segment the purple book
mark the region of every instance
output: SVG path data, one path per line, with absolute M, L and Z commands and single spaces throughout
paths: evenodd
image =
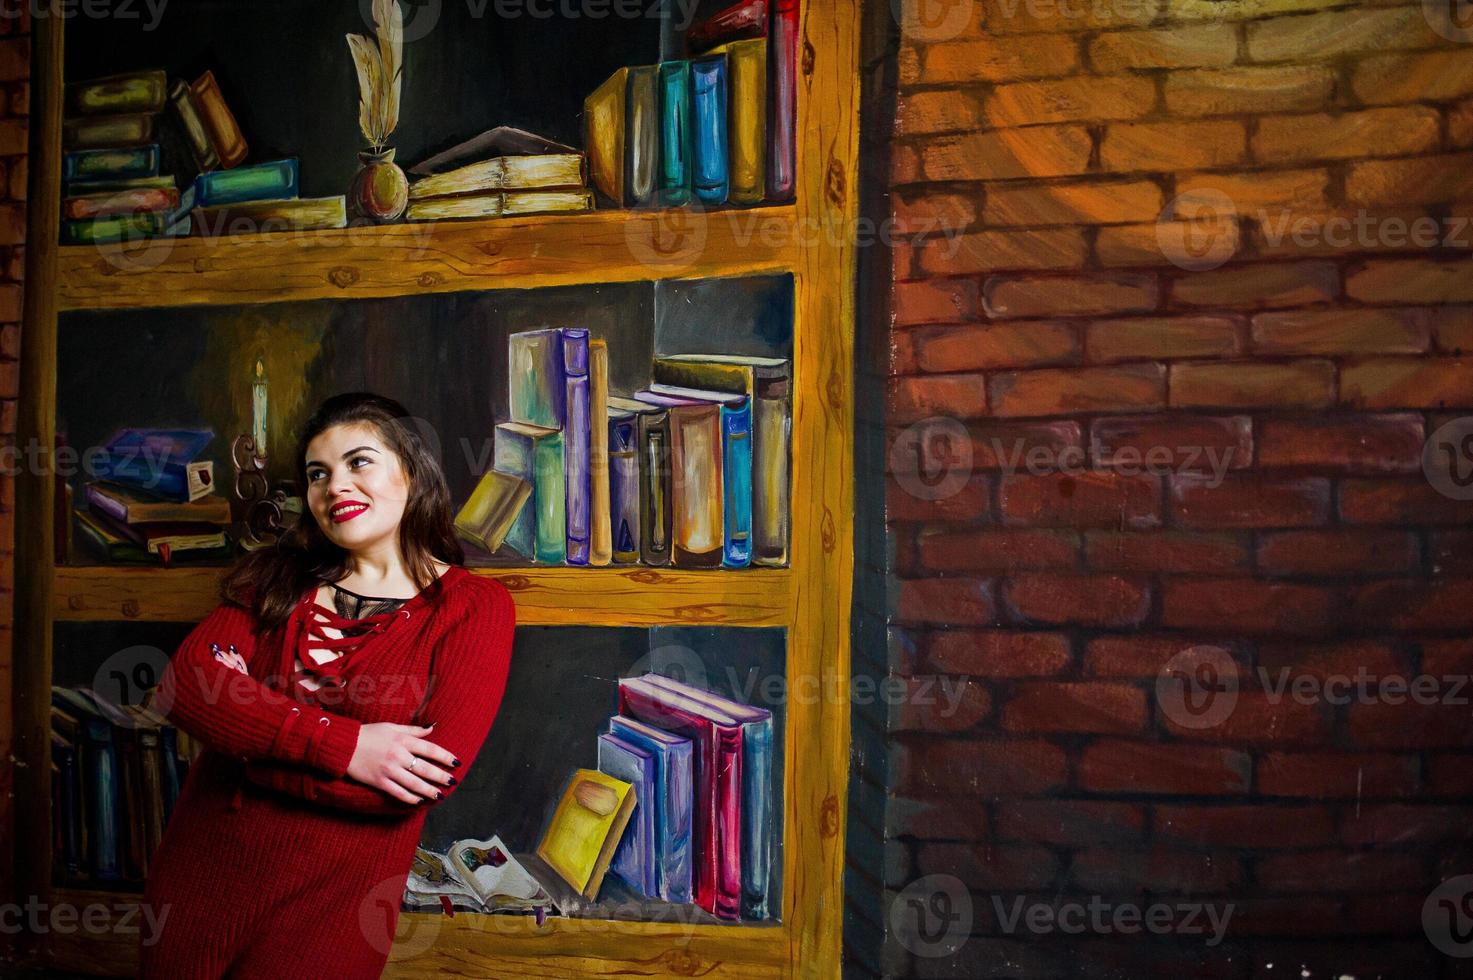
M 633 745 L 616 734 L 607 733 L 598 736 L 598 770 L 634 786 L 635 806 L 627 827 L 615 850 L 610 869 L 640 894 L 650 897 L 658 897 L 658 882 L 656 866 L 656 815 L 658 808 L 656 792 L 656 760 L 651 752 Z
M 588 330 L 580 328 L 563 328 L 561 332 L 565 388 L 566 417 L 564 427 L 565 476 L 566 484 L 566 560 L 569 565 L 587 565 L 590 557 L 591 527 L 591 456 L 590 383 L 588 367 Z

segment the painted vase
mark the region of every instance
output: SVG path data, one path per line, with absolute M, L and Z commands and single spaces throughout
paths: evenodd
M 354 177 L 348 193 L 348 204 L 355 215 L 376 223 L 392 222 L 400 218 L 407 207 L 409 184 L 404 172 L 394 161 L 395 149 L 387 148 L 380 152 L 364 151 L 357 154 L 362 165 Z

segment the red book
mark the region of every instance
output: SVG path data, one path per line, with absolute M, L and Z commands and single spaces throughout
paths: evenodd
M 773 0 L 769 30 L 768 131 L 768 154 L 766 172 L 766 197 L 771 202 L 789 202 L 795 197 L 796 177 L 797 70 L 799 52 L 800 0 Z
M 719 710 L 639 677 L 619 682 L 619 713 L 693 739 L 696 774 L 692 844 L 695 903 L 720 918 L 735 920 L 741 915 L 741 811 L 743 724 Z
M 739 0 L 741 1 L 709 17 L 693 27 L 687 35 L 688 50 L 692 53 L 702 53 L 715 46 L 737 40 L 766 37 L 768 29 L 767 0 Z
M 179 207 L 180 193 L 176 188 L 141 188 L 131 190 L 108 192 L 66 198 L 63 203 L 63 218 L 73 220 L 80 220 L 114 215 L 171 211 Z

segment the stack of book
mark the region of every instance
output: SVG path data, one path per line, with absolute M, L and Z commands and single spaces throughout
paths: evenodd
M 594 206 L 592 191 L 588 190 L 584 155 L 573 148 L 518 129 L 499 126 L 447 150 L 411 168 L 410 173 L 420 178 L 411 185 L 406 219 L 412 221 L 509 216 L 590 210 Z
M 585 140 L 594 186 L 616 206 L 748 205 L 792 201 L 796 184 L 796 109 L 799 0 L 742 0 L 695 25 L 685 37 L 691 58 L 620 69 L 585 100 Z
M 635 896 L 678 904 L 693 904 L 721 920 L 767 920 L 777 915 L 774 867 L 778 857 L 778 801 L 773 789 L 774 723 L 771 712 L 653 673 L 619 681 L 617 711 L 597 740 L 597 768 L 573 771 L 533 855 L 514 855 L 498 838 L 457 840 L 443 853 L 419 848 L 406 886 L 404 908 L 573 914 L 597 902 L 607 874 L 612 873 Z
M 721 919 L 766 919 L 773 914 L 771 875 L 776 840 L 776 809 L 772 784 L 773 720 L 769 712 L 651 672 L 619 683 L 619 714 L 610 719 L 608 732 L 598 737 L 598 770 L 634 785 L 635 806 L 627 829 L 613 854 L 611 871 L 638 893 L 672 902 L 692 902 Z
M 145 705 L 115 705 L 87 687 L 53 687 L 51 713 L 53 837 L 54 864 L 63 883 L 75 884 L 142 883 L 151 857 L 160 840 L 199 745 Z
M 212 72 L 207 71 L 189 84 L 178 78 L 169 83 L 164 70 L 148 70 L 75 83 L 67 86 L 68 117 L 64 124 L 63 244 L 101 243 L 165 235 L 210 235 L 261 231 L 345 227 L 346 208 L 343 196 L 300 200 L 297 160 L 275 160 L 242 167 L 249 148 Z
M 696 353 L 661 356 L 653 361 L 653 384 L 627 398 L 609 394 L 607 345 L 580 328 L 554 328 L 513 334 L 509 341 L 510 419 L 496 426 L 493 465 L 455 521 L 460 537 L 490 553 L 502 548 L 538 563 L 579 565 L 642 564 L 688 568 L 779 566 L 787 561 L 790 364 L 784 359 Z
M 226 528 L 231 519 L 229 500 L 215 492 L 212 461 L 198 459 L 214 435 L 210 430 L 125 429 L 114 435 L 94 458 L 96 479 L 84 485 L 85 505 L 74 512 L 79 535 L 99 557 L 117 563 L 172 564 L 176 562 L 228 560 L 235 552 Z

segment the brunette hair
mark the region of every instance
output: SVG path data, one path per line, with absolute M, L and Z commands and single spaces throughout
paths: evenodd
M 410 413 L 397 401 L 371 393 L 355 392 L 336 395 L 323 402 L 307 421 L 299 439 L 294 460 L 297 484 L 304 497 L 307 491 L 306 454 L 310 441 L 332 426 L 357 423 L 371 424 L 398 458 L 408 478 L 409 494 L 399 528 L 399 543 L 409 574 L 420 590 L 436 581 L 433 558 L 456 566 L 464 563 L 464 552 L 454 532 L 449 492 L 441 465 L 412 423 Z M 221 590 L 224 600 L 250 609 L 263 629 L 282 627 L 303 595 L 320 581 L 335 582 L 348 575 L 347 552 L 330 541 L 306 508 L 294 528 L 282 535 L 275 544 L 244 555 L 223 580 Z

